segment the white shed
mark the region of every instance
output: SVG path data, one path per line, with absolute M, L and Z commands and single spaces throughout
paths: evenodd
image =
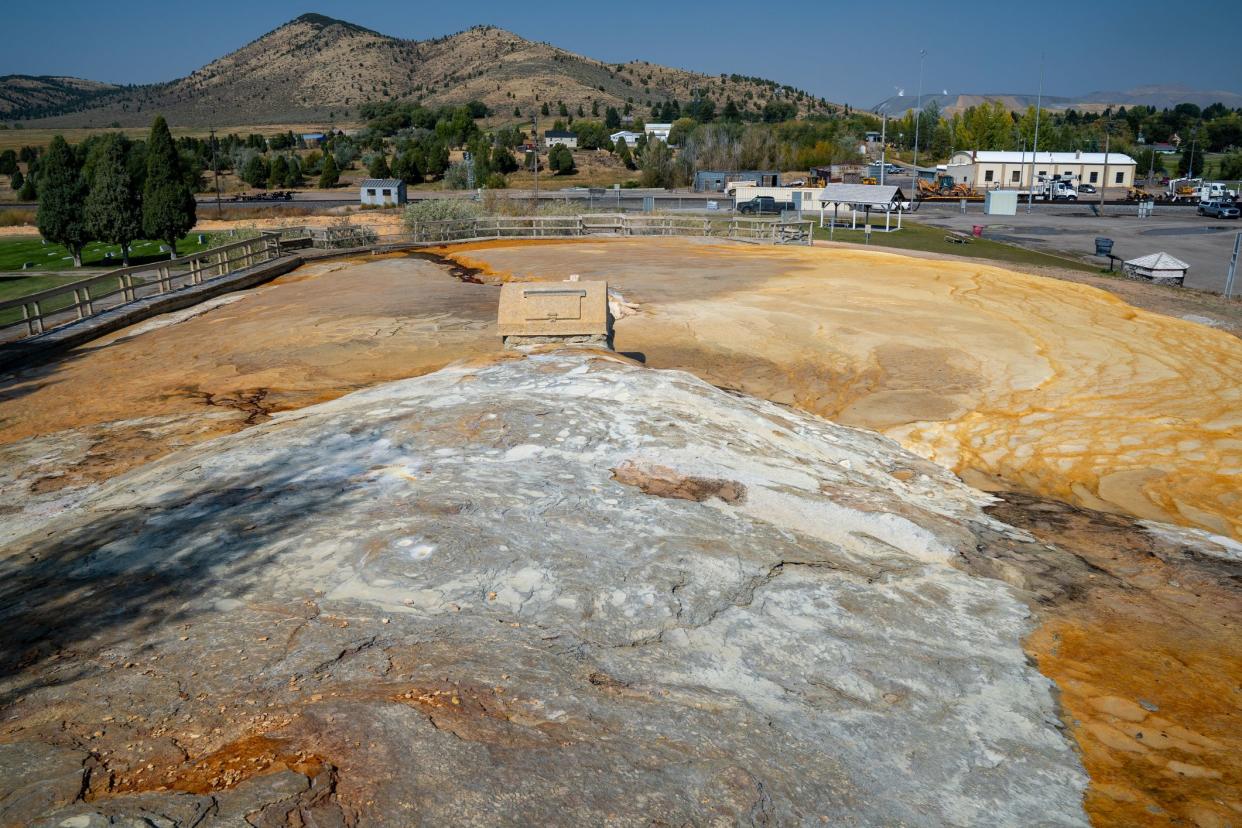
M 1149 280 L 1156 284 L 1175 285 L 1182 285 L 1189 265 L 1165 252 L 1159 252 L 1124 262 L 1122 270 L 1124 274 L 1132 278 Z
M 406 186 L 404 181 L 397 179 L 365 179 L 360 182 L 360 200 L 363 205 L 386 206 L 398 205 L 406 203 Z

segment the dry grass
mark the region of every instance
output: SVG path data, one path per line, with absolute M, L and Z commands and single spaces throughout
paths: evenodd
M 36 211 L 33 209 L 16 209 L 10 209 L 0 210 L 0 227 L 8 227 L 33 226 L 36 218 Z

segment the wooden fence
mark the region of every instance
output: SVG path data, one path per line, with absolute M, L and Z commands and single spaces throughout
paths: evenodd
M 263 232 L 257 237 L 211 248 L 189 256 L 114 270 L 0 303 L 0 343 L 34 336 L 137 300 L 185 288 L 278 258 L 294 249 L 308 246 L 319 249 L 398 249 L 445 243 L 520 238 L 576 238 L 592 236 L 639 237 L 664 236 L 717 237 L 752 243 L 785 244 L 811 244 L 814 222 L 801 220 L 673 215 L 588 214 L 575 216 L 483 217 L 416 224 L 406 233 L 382 234 L 369 226 L 293 227 Z
M 282 255 L 280 233 L 264 233 L 259 236 L 208 249 L 189 256 L 122 268 L 0 302 L 0 341 L 9 341 L 37 335 L 49 330 L 137 300 L 187 287 L 277 258 Z

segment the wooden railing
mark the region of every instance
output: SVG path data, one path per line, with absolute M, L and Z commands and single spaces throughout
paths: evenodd
M 149 296 L 162 294 L 190 286 L 268 261 L 281 255 L 281 232 L 264 232 L 260 236 L 212 248 L 184 257 L 118 269 L 9 300 L 0 302 L 0 341 L 9 341 L 34 336 L 55 328 Z
M 786 244 L 811 244 L 813 222 L 801 220 L 675 215 L 588 214 L 574 216 L 482 217 L 415 224 L 408 232 L 384 234 L 369 226 L 292 227 L 262 232 L 260 236 L 223 245 L 180 258 L 118 269 L 0 303 L 0 343 L 37 335 L 141 299 L 188 287 L 275 259 L 292 249 L 309 246 L 329 250 L 405 248 L 432 244 L 514 238 L 576 238 L 601 235 L 632 237 L 667 236 L 718 237 L 753 243 Z
M 417 223 L 407 233 L 379 237 L 383 242 L 394 243 L 399 235 L 414 244 L 457 242 L 511 238 L 571 238 L 599 235 L 628 236 L 684 236 L 717 237 L 757 243 L 811 244 L 813 221 L 730 217 L 722 218 L 681 215 L 586 214 L 577 216 L 484 217 Z

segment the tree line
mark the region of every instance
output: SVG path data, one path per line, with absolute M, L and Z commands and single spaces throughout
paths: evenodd
M 146 142 L 133 142 L 121 134 L 105 134 L 73 147 L 61 136 L 55 136 L 46 150 L 30 163 L 38 200 L 36 223 L 41 235 L 48 241 L 65 245 L 77 266 L 81 266 L 83 247 L 93 240 L 120 246 L 124 263 L 128 264 L 132 242 L 145 237 L 165 242 L 175 258 L 177 241 L 196 224 L 196 204 L 181 156 L 163 117 L 156 117 Z

